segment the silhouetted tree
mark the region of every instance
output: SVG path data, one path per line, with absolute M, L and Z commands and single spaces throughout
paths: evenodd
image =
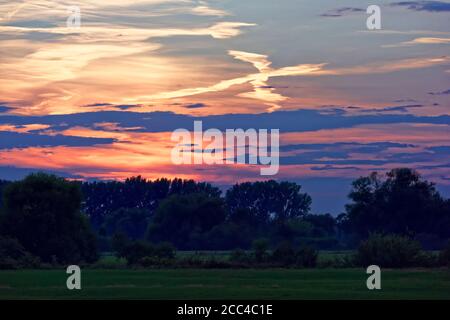
M 4 180 L 0 180 L 0 195 L 3 194 L 3 189 L 11 182 Z M 0 215 L 1 213 L 1 208 L 3 204 L 3 200 L 1 196 L 0 199 Z
M 370 233 L 397 234 L 414 237 L 423 233 L 435 233 L 442 237 L 448 236 L 450 213 L 447 208 L 447 204 L 436 190 L 433 184 L 421 178 L 416 171 L 406 168 L 400 168 L 388 172 L 384 181 L 374 172 L 369 176 L 360 178 L 353 182 L 349 198 L 353 201 L 346 206 L 346 215 L 340 217 L 340 224 L 349 231 L 354 232 L 363 238 L 367 237 Z
M 218 188 L 214 187 L 207 183 L 198 183 L 192 180 L 187 180 L 177 179 L 171 180 L 163 178 L 153 181 L 138 176 L 129 178 L 124 181 L 92 182 L 86 182 L 82 184 L 83 200 L 83 211 L 89 216 L 94 229 L 99 230 L 107 218 L 113 213 L 123 208 L 145 210 L 151 215 L 162 200 L 173 194 L 184 194 L 197 193 L 201 192 L 213 197 L 219 197 L 221 192 Z
M 305 193 L 301 193 L 301 186 L 295 183 L 270 180 L 270 181 L 237 184 L 227 191 L 226 196 L 226 203 L 232 217 L 237 214 L 242 214 L 242 209 L 247 209 L 246 214 L 253 216 L 245 219 L 253 219 L 259 223 L 266 224 L 273 221 L 278 222 L 293 218 L 298 218 L 306 215 L 309 211 L 312 200 L 310 196 Z
M 42 173 L 28 175 L 24 180 L 10 183 L 4 191 L 4 215 L 1 226 L 1 233 L 5 235 L 18 240 L 25 250 L 38 257 L 44 262 L 77 263 L 82 261 L 91 262 L 97 259 L 97 254 L 95 246 L 96 242 L 87 220 L 80 212 L 81 198 L 81 192 L 78 184 L 55 176 Z
M 223 202 L 220 198 L 212 197 L 202 193 L 193 193 L 184 195 L 175 194 L 162 201 L 155 213 L 150 224 L 147 237 L 150 241 L 155 242 L 167 241 L 173 244 L 179 249 L 196 249 L 206 247 L 208 242 L 206 235 L 216 226 L 221 224 L 225 221 L 226 215 Z
M 150 219 L 150 215 L 149 211 L 145 209 L 129 208 L 121 208 L 113 212 L 105 218 L 105 222 L 103 223 L 103 227 L 105 231 L 105 235 L 110 236 L 116 233 L 122 233 L 126 234 L 129 238 L 133 240 L 140 239 L 144 238 L 148 225 Z

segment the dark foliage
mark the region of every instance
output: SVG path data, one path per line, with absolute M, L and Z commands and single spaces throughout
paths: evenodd
M 208 248 L 208 235 L 213 228 L 225 222 L 226 216 L 222 200 L 216 197 L 212 197 L 206 194 L 198 193 L 199 194 L 179 195 L 173 195 L 163 201 L 156 211 L 148 230 L 147 239 L 153 242 L 167 241 L 174 244 L 179 249 L 183 249 L 187 250 L 201 248 Z
M 436 190 L 433 184 L 421 178 L 419 174 L 411 169 L 404 168 L 393 170 L 387 174 L 387 178 L 383 180 L 375 173 L 367 177 L 362 177 L 353 182 L 353 188 L 349 196 L 352 201 L 346 208 L 346 215 L 340 217 L 340 225 L 348 232 L 357 234 L 360 239 L 364 239 L 371 233 L 399 234 L 411 237 L 419 237 L 431 239 L 425 235 L 433 235 L 442 241 L 450 237 L 450 211 L 449 200 L 445 201 Z
M 3 191 L 6 186 L 11 183 L 11 182 L 3 180 L 0 180 L 0 195 L 3 194 Z M 2 207 L 3 203 L 3 199 L 4 198 L 0 197 L 0 208 Z
M 311 199 L 297 183 L 270 181 L 235 184 L 223 197 L 221 191 L 210 184 L 178 179 L 162 179 L 151 181 L 136 176 L 123 182 L 73 182 L 47 174 L 34 174 L 18 182 L 0 182 L 4 197 L 3 206 L 0 210 L 0 234 L 10 240 L 5 241 L 13 248 L 12 241 L 16 241 L 23 248 L 25 260 L 8 257 L 5 264 L 24 266 L 28 258 L 37 257 L 44 263 L 67 263 L 92 262 L 97 258 L 96 245 L 103 251 L 113 250 L 131 264 L 149 266 L 174 264 L 174 260 L 181 265 L 195 265 L 196 260 L 175 259 L 172 245 L 154 245 L 149 243 L 170 242 L 179 250 L 215 250 L 254 249 L 250 252 L 235 250 L 229 262 L 202 259 L 201 265 L 230 267 L 237 266 L 269 266 L 314 267 L 317 263 L 317 249 L 355 248 L 372 234 L 380 234 L 361 244 L 356 260 L 332 262 L 333 265 L 362 265 L 372 262 L 394 267 L 436 265 L 438 259 L 425 254 L 413 239 L 419 242 L 425 249 L 436 248 L 441 249 L 450 237 L 450 200 L 443 199 L 432 184 L 424 180 L 412 169 L 396 169 L 388 173 L 384 180 L 375 174 L 355 180 L 345 213 L 335 218 L 328 214 L 310 214 Z M 448 261 L 448 253 L 444 249 L 439 259 L 443 265 Z M 90 230 L 91 225 L 96 232 L 96 238 Z
M 271 256 L 271 262 L 278 266 L 287 267 L 291 267 L 293 266 L 301 268 L 313 268 L 317 266 L 318 252 L 311 247 L 306 246 L 302 246 L 297 249 L 289 242 L 283 242 L 274 250 Z
M 127 235 L 131 239 L 135 240 L 144 238 L 150 218 L 150 214 L 148 210 L 144 209 L 132 208 L 120 208 L 109 215 L 105 218 L 102 226 L 103 230 L 105 236 L 109 236 L 113 235 L 117 233 L 122 233 Z
M 266 239 L 263 238 L 253 241 L 253 252 L 254 260 L 258 263 L 263 263 L 268 261 L 269 255 L 268 251 L 269 247 L 269 241 Z
M 248 216 L 244 219 L 255 221 L 256 223 L 264 225 L 274 221 L 285 221 L 292 218 L 298 218 L 306 215 L 309 211 L 312 200 L 310 196 L 301 192 L 301 186 L 295 183 L 270 180 L 270 181 L 237 184 L 227 191 L 226 196 L 226 203 L 232 218 L 236 215 L 242 214 L 243 208 Z M 237 217 L 239 220 L 243 217 Z
M 93 227 L 98 231 L 109 216 L 115 212 L 122 209 L 138 209 L 150 214 L 156 209 L 162 200 L 174 194 L 186 195 L 186 194 L 202 192 L 211 196 L 219 197 L 221 193 L 219 189 L 207 183 L 198 183 L 192 180 L 186 180 L 176 179 L 172 180 L 166 179 L 160 179 L 153 181 L 138 176 L 127 179 L 123 182 L 118 181 L 100 182 L 86 182 L 82 184 L 83 200 L 83 211 L 90 217 Z
M 439 262 L 442 266 L 446 266 L 450 268 L 450 242 L 449 242 L 446 247 L 442 249 L 439 255 Z
M 81 197 L 81 192 L 77 184 L 52 175 L 39 173 L 29 175 L 23 180 L 9 184 L 5 189 L 3 194 L 4 198 L 3 215 L 0 228 L 3 235 L 17 239 L 24 248 L 33 255 L 39 257 L 43 262 L 62 263 L 94 262 L 97 258 L 96 243 L 94 235 L 90 230 L 89 221 L 80 213 Z
M 128 265 L 138 265 L 145 266 L 156 265 L 162 261 L 166 261 L 167 262 L 173 260 L 175 257 L 175 248 L 169 243 L 162 243 L 155 245 L 145 241 L 138 240 L 125 243 L 124 242 L 124 246 L 117 251 L 118 256 L 126 259 Z
M 120 257 L 124 257 L 126 254 L 126 250 L 131 241 L 129 239 L 125 234 L 121 233 L 116 233 L 112 238 L 111 242 L 111 246 L 112 250 L 116 253 L 116 256 Z
M 357 264 L 364 267 L 368 267 L 370 265 L 377 265 L 386 268 L 400 268 L 413 267 L 428 266 L 434 262 L 430 261 L 433 257 L 426 255 L 422 250 L 420 243 L 403 236 L 395 235 L 389 235 L 385 236 L 379 235 L 373 235 L 367 240 L 361 242 L 356 257 Z
M 9 269 L 28 268 L 32 268 L 39 267 L 40 263 L 39 259 L 31 254 L 25 250 L 23 246 L 15 239 L 10 238 L 0 237 L 0 269 Z

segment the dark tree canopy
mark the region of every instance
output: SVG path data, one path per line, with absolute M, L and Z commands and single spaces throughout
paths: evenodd
M 5 187 L 9 184 L 10 184 L 10 182 L 5 180 L 0 180 L 0 194 L 1 196 L 3 193 L 3 191 Z M 0 208 L 2 207 L 3 203 L 3 198 L 0 196 Z
M 156 209 L 162 200 L 173 194 L 185 194 L 202 192 L 211 196 L 220 196 L 221 192 L 218 188 L 214 187 L 207 183 L 198 183 L 192 180 L 172 179 L 160 179 L 153 181 L 138 176 L 127 179 L 123 182 L 119 181 L 97 182 L 87 182 L 82 184 L 83 198 L 83 210 L 90 218 L 94 228 L 99 229 L 110 214 L 122 208 L 146 210 L 151 213 Z
M 207 246 L 207 234 L 216 226 L 224 222 L 226 218 L 223 202 L 220 198 L 210 196 L 200 193 L 194 193 L 185 195 L 173 195 L 162 201 L 155 213 L 148 230 L 148 239 L 155 242 L 159 242 L 168 241 L 180 249 L 194 249 Z
M 18 240 L 25 249 L 45 262 L 74 263 L 83 261 L 90 262 L 96 260 L 95 238 L 90 229 L 88 221 L 80 212 L 81 200 L 81 191 L 78 184 L 55 176 L 42 173 L 28 175 L 24 180 L 9 184 L 4 191 L 3 217 L 1 227 L 1 233 L 5 235 Z
M 353 201 L 346 206 L 346 215 L 340 218 L 347 228 L 363 237 L 367 237 L 370 233 L 397 234 L 409 236 L 416 236 L 422 234 L 434 234 L 444 238 L 449 237 L 450 227 L 448 204 L 438 193 L 433 184 L 421 178 L 417 172 L 411 169 L 402 168 L 389 171 L 383 181 L 376 172 L 366 177 L 362 177 L 353 182 L 349 198 Z
M 144 209 L 132 208 L 121 208 L 113 212 L 107 216 L 103 225 L 106 235 L 111 236 L 118 233 L 126 234 L 130 239 L 135 240 L 144 238 L 150 218 L 150 214 L 148 210 Z
M 311 197 L 303 192 L 300 185 L 290 182 L 265 181 L 236 184 L 223 195 L 220 189 L 207 183 L 199 183 L 192 180 L 170 179 L 147 180 L 137 176 L 124 181 L 94 182 L 74 182 L 46 174 L 34 174 L 18 182 L 0 182 L 0 186 L 4 191 L 4 202 L 0 212 L 0 237 L 17 241 L 23 247 L 23 251 L 40 258 L 44 262 L 64 262 L 93 261 L 96 256 L 96 243 L 104 252 L 136 240 L 147 240 L 157 243 L 169 241 L 179 249 L 198 250 L 218 250 L 249 249 L 255 239 L 265 238 L 273 248 L 282 243 L 288 243 L 298 246 L 306 245 L 321 249 L 354 248 L 358 241 L 374 233 L 403 235 L 418 240 L 426 248 L 437 249 L 450 238 L 450 200 L 443 199 L 432 184 L 420 177 L 413 169 L 395 169 L 383 177 L 375 173 L 355 180 L 349 197 L 351 201 L 346 207 L 346 212 L 335 218 L 328 214 L 310 214 Z M 97 241 L 90 230 L 90 225 L 97 233 Z M 18 264 L 24 265 L 26 260 L 19 260 Z
M 309 212 L 312 200 L 310 196 L 305 193 L 301 193 L 301 186 L 295 183 L 289 182 L 278 182 L 270 179 L 270 181 L 256 182 L 253 183 L 249 182 L 234 185 L 226 194 L 226 202 L 231 215 L 238 214 L 242 214 L 242 209 L 247 210 L 247 214 L 251 214 L 253 218 L 262 223 L 268 223 L 272 221 L 284 221 L 288 219 L 297 218 L 304 216 Z

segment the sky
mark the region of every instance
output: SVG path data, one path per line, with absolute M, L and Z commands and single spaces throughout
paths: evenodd
M 280 129 L 280 171 L 272 179 L 296 181 L 313 196 L 313 212 L 338 214 L 343 210 L 352 180 L 375 171 L 382 173 L 397 167 L 412 167 L 434 183 L 445 196 L 450 197 L 450 3 L 446 1 L 219 0 L 115 0 L 105 1 L 83 0 L 43 0 L 9 1 L 0 0 L 0 179 L 18 179 L 31 172 L 41 170 L 76 179 L 124 179 L 138 174 L 146 178 L 177 177 L 211 182 L 224 188 L 238 182 L 262 180 L 258 165 L 233 164 L 213 165 L 174 165 L 169 157 L 176 143 L 171 140 L 172 131 L 181 128 L 192 130 L 194 121 L 201 120 L 205 129 Z M 381 30 L 367 30 L 367 6 L 375 4 L 381 8 Z M 82 26 L 75 28 L 67 25 L 71 6 L 79 6 Z

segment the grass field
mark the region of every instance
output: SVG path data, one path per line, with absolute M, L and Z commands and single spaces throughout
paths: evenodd
M 82 291 L 70 291 L 66 289 L 66 270 L 38 270 L 0 271 L 0 299 L 115 299 L 121 298 L 126 299 L 450 299 L 450 270 L 384 270 L 382 274 L 382 291 L 367 291 L 365 270 L 359 269 L 267 270 L 91 270 L 82 271 Z

